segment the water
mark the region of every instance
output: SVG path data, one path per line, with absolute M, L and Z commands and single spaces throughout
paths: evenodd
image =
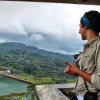
M 5 95 L 7 95 L 11 93 L 16 93 L 27 92 L 27 88 L 28 84 L 15 80 L 11 79 L 6 77 L 0 76 L 0 96 Z

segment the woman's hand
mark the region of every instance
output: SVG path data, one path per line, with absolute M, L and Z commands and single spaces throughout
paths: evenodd
M 76 76 L 80 76 L 90 83 L 91 83 L 91 75 L 93 74 L 89 73 L 88 73 L 78 69 L 74 64 L 67 62 L 65 63 L 69 66 L 66 68 L 65 68 L 64 72 L 68 74 Z
M 69 67 L 65 68 L 64 72 L 71 75 L 78 76 L 79 75 L 78 72 L 79 70 L 74 64 L 66 62 L 66 63 L 68 66 Z

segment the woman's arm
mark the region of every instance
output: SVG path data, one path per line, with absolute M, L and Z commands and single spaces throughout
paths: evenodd
M 79 70 L 78 73 L 79 77 L 80 76 L 90 83 L 91 83 L 91 76 L 92 74 Z

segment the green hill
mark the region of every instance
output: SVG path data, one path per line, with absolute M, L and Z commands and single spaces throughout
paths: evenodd
M 75 61 L 73 55 L 65 55 L 61 54 L 48 51 L 40 49 L 39 49 L 36 47 L 31 46 L 27 46 L 21 43 L 18 43 L 10 42 L 8 43 L 1 43 L 0 46 L 0 66 L 3 66 L 7 68 L 8 69 L 12 70 L 12 72 L 16 69 L 17 71 L 26 73 L 31 75 L 31 74 L 35 76 L 36 77 L 42 78 L 47 77 L 61 77 L 68 76 L 64 74 L 63 70 L 64 70 L 66 66 L 64 62 L 68 61 L 72 63 L 76 62 Z M 4 67 L 0 67 L 2 70 L 3 68 Z M 69 77 L 71 77 L 70 75 Z

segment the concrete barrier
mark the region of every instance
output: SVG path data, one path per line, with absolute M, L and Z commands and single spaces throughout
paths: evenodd
M 10 78 L 16 80 L 29 84 L 36 84 L 34 82 L 30 82 L 26 80 L 24 80 L 17 78 L 10 76 L 11 75 L 0 74 L 2 76 Z
M 74 88 L 75 84 L 73 83 L 69 83 L 71 84 L 56 84 L 42 85 L 36 85 L 35 89 L 36 87 L 35 91 L 36 89 L 36 94 L 37 100 L 69 100 L 69 98 L 61 92 L 61 90 L 65 90 L 67 92 Z

